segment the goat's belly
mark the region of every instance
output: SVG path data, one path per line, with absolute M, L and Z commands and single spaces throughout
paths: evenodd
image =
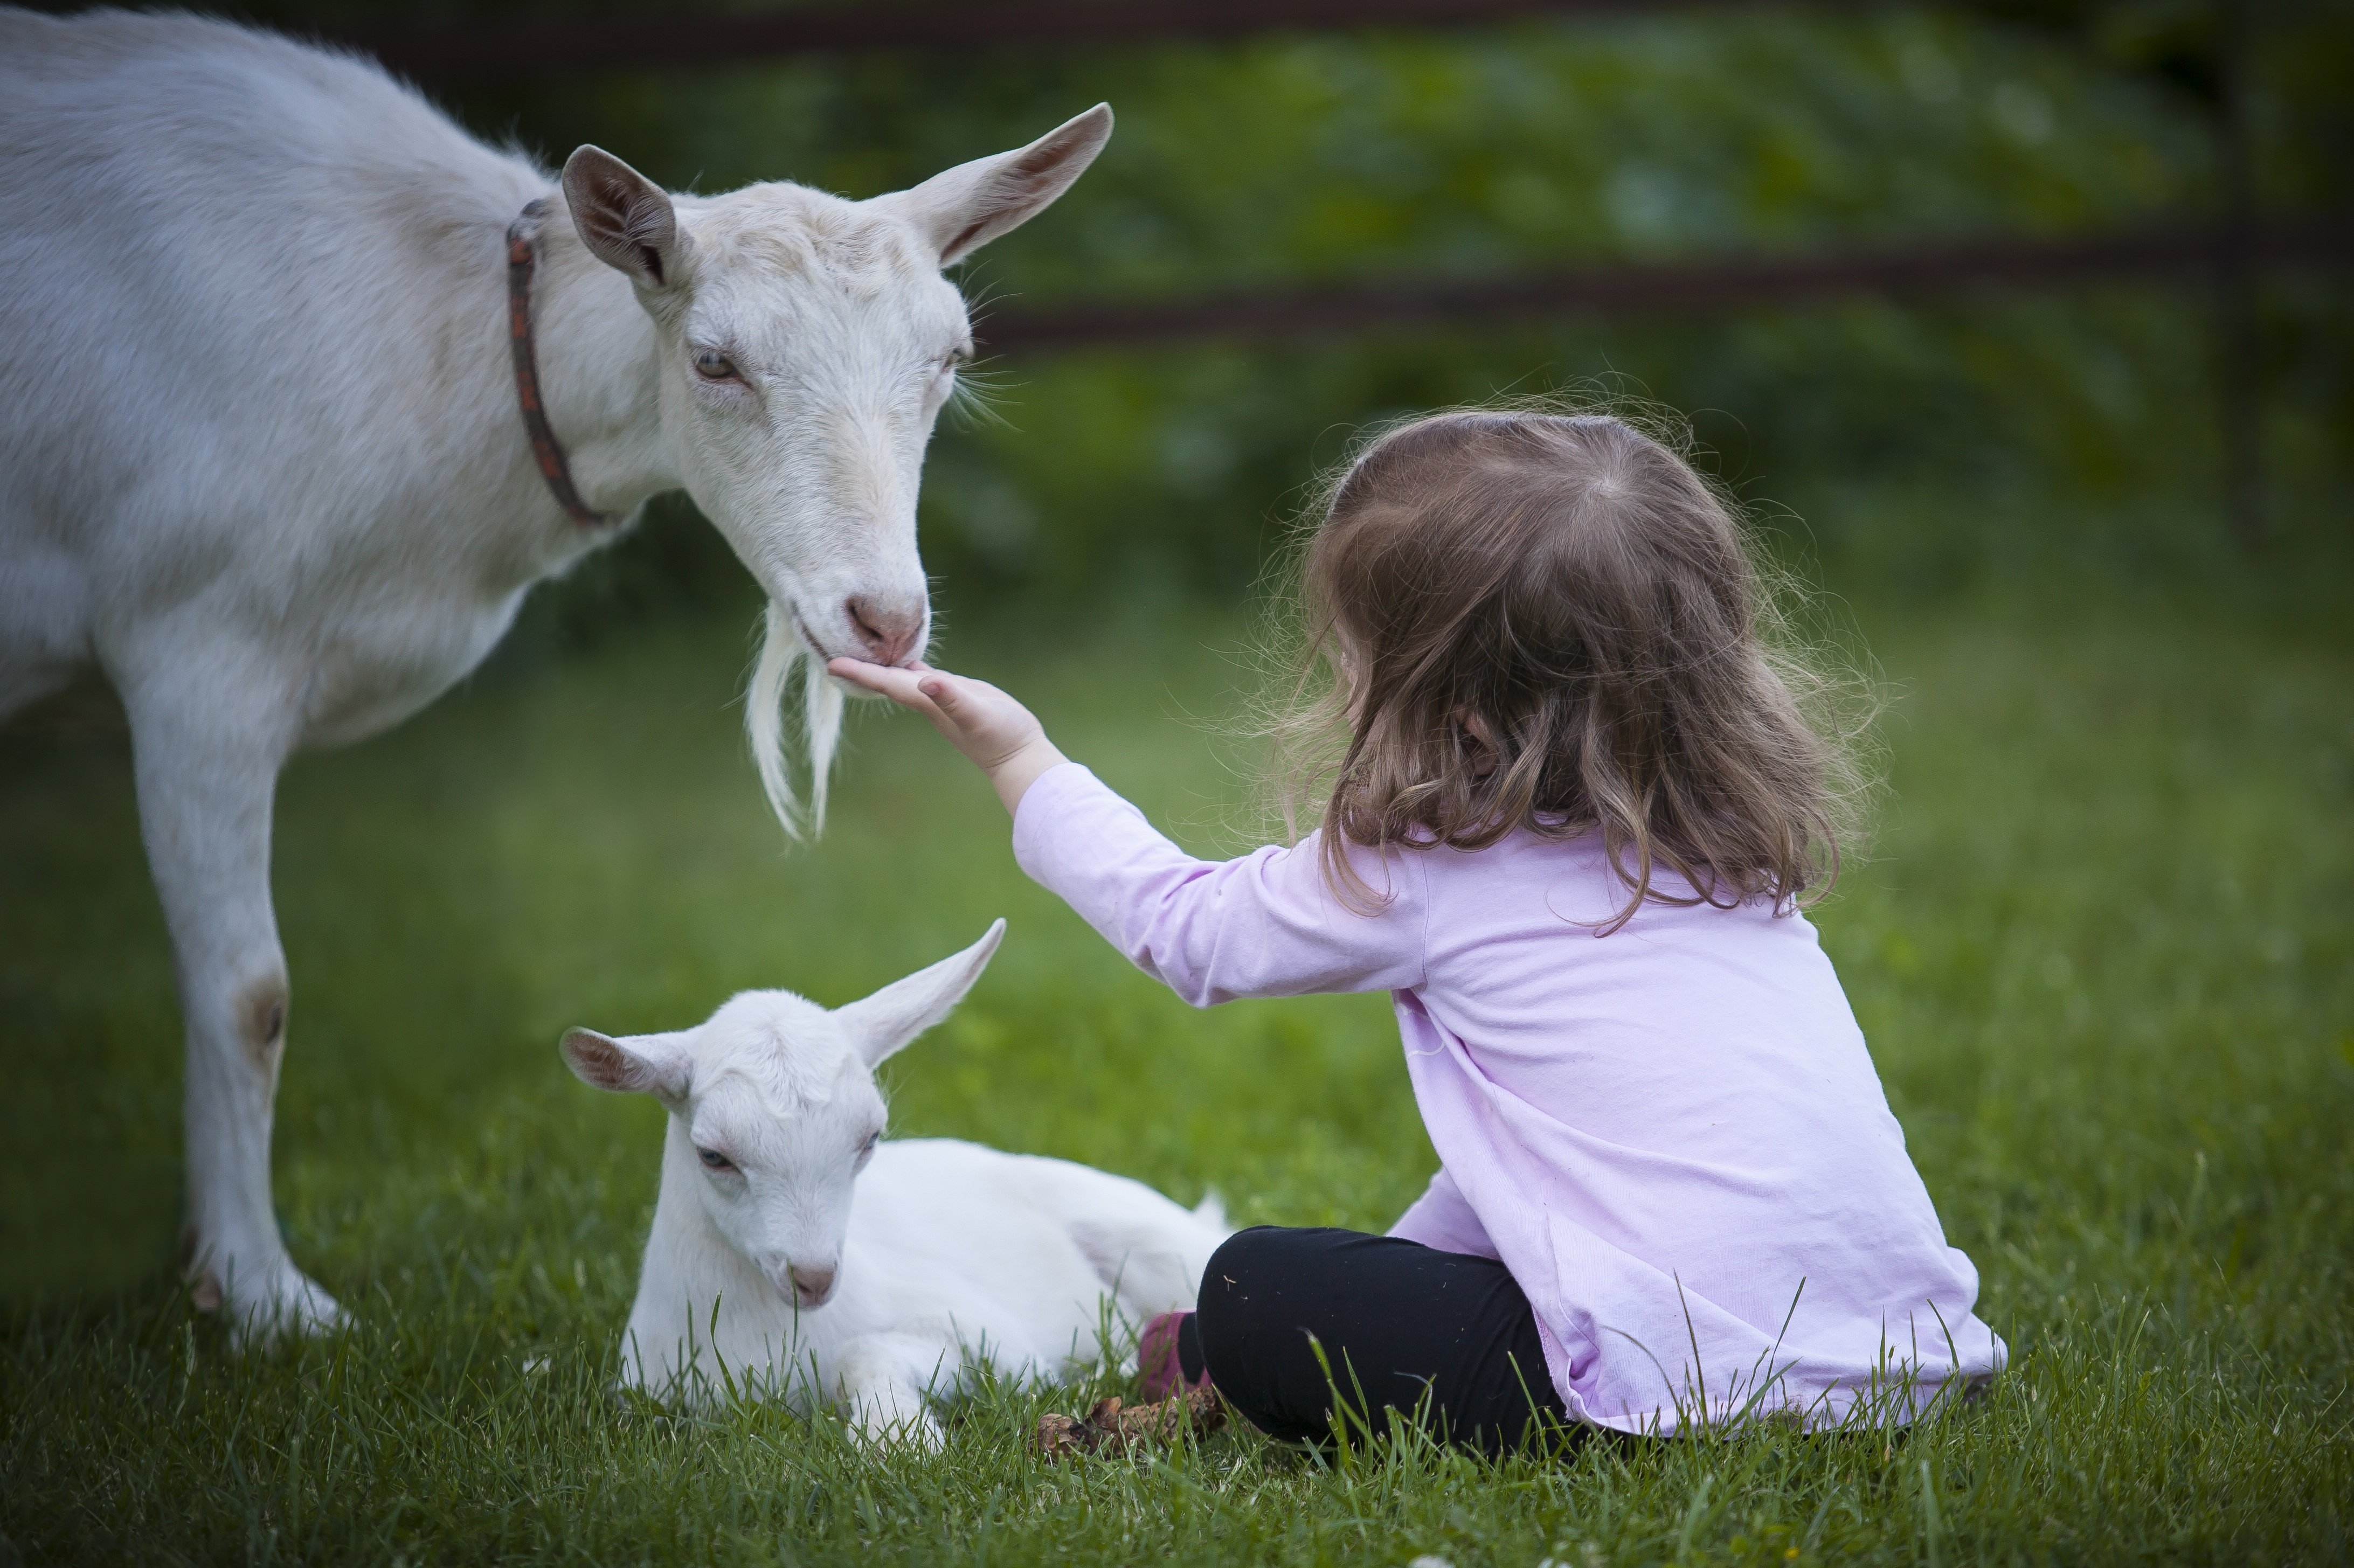
M 506 630 L 523 598 L 519 591 L 498 600 L 468 602 L 425 595 L 345 622 L 314 666 L 304 705 L 302 741 L 305 746 L 334 746 L 364 738 L 396 725 L 426 706 L 478 665 Z
M 841 1319 L 822 1326 L 840 1333 L 905 1333 L 955 1344 L 1008 1373 L 1053 1376 L 1096 1361 L 1107 1288 L 1065 1234 L 1045 1225 L 1011 1224 L 1000 1214 L 987 1229 L 969 1225 L 957 1236 L 941 1227 L 919 1224 L 871 1226 L 845 1249 Z
M 92 658 L 88 620 L 88 581 L 80 565 L 66 555 L 0 527 L 0 718 L 66 685 Z
M 986 1357 L 1004 1373 L 1055 1376 L 1097 1360 L 1110 1292 L 1100 1264 L 1073 1234 L 1080 1216 L 1040 1186 L 1038 1166 L 1086 1171 L 950 1140 L 885 1143 L 858 1183 L 844 1255 L 841 1323 L 828 1327 L 841 1332 L 914 1332 L 938 1336 Z M 1097 1172 L 1084 1172 L 1125 1189 L 1135 1185 Z

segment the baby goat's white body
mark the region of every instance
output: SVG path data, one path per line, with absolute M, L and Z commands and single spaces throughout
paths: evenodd
M 822 1308 L 799 1308 L 711 1228 L 697 1203 L 673 1196 L 704 1176 L 687 1137 L 673 1122 L 664 1157 L 663 1186 L 623 1348 L 623 1381 L 656 1392 L 719 1390 L 725 1377 L 807 1407 L 813 1396 L 843 1410 L 866 1432 L 930 1436 L 923 1394 L 954 1388 L 967 1368 L 983 1359 L 1002 1377 L 1056 1381 L 1092 1367 L 1100 1354 L 1108 1304 L 1113 1331 L 1132 1334 L 1156 1313 L 1193 1307 L 1203 1269 L 1225 1232 L 1210 1213 L 1192 1213 L 1142 1183 L 1061 1160 L 1015 1155 L 950 1139 L 885 1142 L 855 1184 L 837 1291 Z
M 1157 1313 L 1193 1306 L 1202 1274 L 1225 1231 L 1214 1202 L 1193 1213 L 1140 1183 L 1064 1160 L 1013 1155 L 952 1139 L 880 1142 L 885 1115 L 872 1068 L 946 1016 L 982 971 L 1003 933 L 1001 920 L 972 948 L 832 1012 L 787 991 L 742 992 L 695 1029 L 619 1039 L 574 1029 L 561 1047 L 575 1074 L 599 1088 L 652 1095 L 669 1110 L 660 1193 L 623 1351 L 622 1381 L 662 1395 L 697 1400 L 731 1388 L 843 1409 L 870 1437 L 936 1438 L 924 1395 L 951 1390 L 976 1362 L 1019 1380 L 1059 1379 L 1095 1363 L 1109 1330 L 1135 1331 Z

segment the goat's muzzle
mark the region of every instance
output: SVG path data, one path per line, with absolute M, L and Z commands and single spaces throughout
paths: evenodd
M 928 605 L 922 595 L 896 596 L 854 595 L 844 601 L 843 613 L 861 646 L 861 657 L 884 665 L 898 665 L 918 652 L 928 622 Z
M 822 1305 L 831 1298 L 837 1277 L 837 1267 L 831 1266 L 816 1267 L 793 1265 L 787 1271 L 795 1299 L 801 1308 L 815 1308 Z

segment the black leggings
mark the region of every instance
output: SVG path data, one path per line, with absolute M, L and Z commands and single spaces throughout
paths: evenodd
M 1532 1310 L 1506 1267 L 1491 1259 L 1442 1252 L 1403 1239 L 1328 1228 L 1256 1227 L 1230 1236 L 1214 1255 L 1203 1280 L 1197 1313 L 1180 1338 L 1181 1364 L 1189 1377 L 1205 1369 L 1225 1399 L 1263 1432 L 1288 1442 L 1324 1442 L 1331 1437 L 1334 1386 L 1352 1414 L 1379 1430 L 1366 1408 L 1428 1421 L 1436 1436 L 1492 1453 L 1521 1446 L 1542 1429 L 1538 1415 L 1564 1425 L 1567 1415 L 1550 1380 Z

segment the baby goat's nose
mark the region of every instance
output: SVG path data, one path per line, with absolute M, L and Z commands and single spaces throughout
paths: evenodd
M 843 607 L 855 632 L 864 645 L 866 657 L 878 663 L 894 666 L 915 652 L 925 625 L 927 606 L 921 597 L 886 598 L 862 595 L 850 597 Z
M 808 1266 L 794 1264 L 788 1270 L 798 1302 L 804 1307 L 815 1307 L 822 1304 L 830 1296 L 835 1282 L 837 1271 L 834 1266 Z

